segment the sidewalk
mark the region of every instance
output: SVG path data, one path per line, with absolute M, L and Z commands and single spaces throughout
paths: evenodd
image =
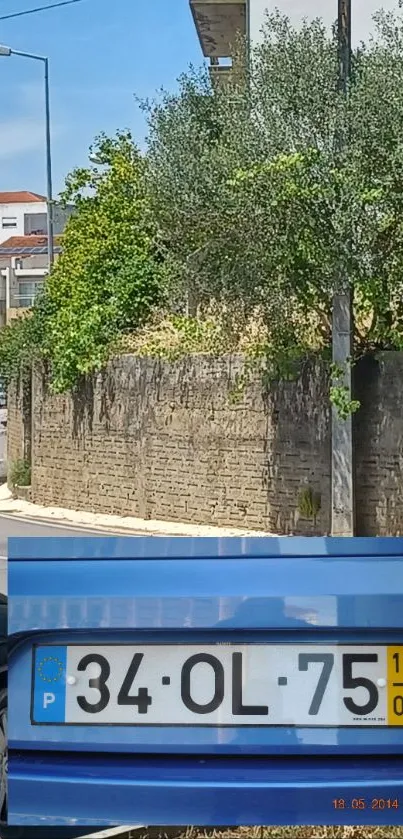
M 6 433 L 7 413 L 6 409 L 0 407 L 0 481 L 5 480 L 7 472 L 6 465 Z
M 21 519 L 29 519 L 41 523 L 52 523 L 80 528 L 139 535 L 174 536 L 209 536 L 213 537 L 234 536 L 274 536 L 278 534 L 235 528 L 230 528 L 155 520 L 145 520 L 133 517 L 101 514 L 53 507 L 46 507 L 19 499 L 15 500 L 5 484 L 0 486 L 0 514 L 11 516 Z

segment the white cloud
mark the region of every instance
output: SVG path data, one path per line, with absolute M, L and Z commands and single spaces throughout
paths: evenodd
M 251 37 L 255 38 L 260 28 L 263 18 L 264 9 L 273 10 L 277 7 L 282 12 L 288 15 L 294 24 L 298 24 L 304 16 L 310 19 L 321 17 L 327 25 L 331 25 L 337 17 L 337 0 L 250 0 L 251 18 Z M 352 20 L 353 38 L 356 43 L 367 38 L 372 29 L 371 21 L 372 15 L 382 7 L 387 11 L 398 11 L 398 0 L 358 0 L 352 0 Z

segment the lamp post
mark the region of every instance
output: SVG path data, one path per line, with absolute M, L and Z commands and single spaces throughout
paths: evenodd
M 48 263 L 49 271 L 51 270 L 54 260 L 53 209 L 52 182 L 51 140 L 50 137 L 50 108 L 49 85 L 49 65 L 48 58 L 41 56 L 12 49 L 8 46 L 0 45 L 0 56 L 8 57 L 14 55 L 42 62 L 44 69 L 45 99 L 45 120 L 46 154 L 47 195 L 47 228 L 48 250 Z
M 331 507 L 331 536 L 354 536 L 355 526 L 354 471 L 352 417 L 344 419 L 339 416 L 335 406 L 332 406 L 332 454 Z M 336 284 L 333 299 L 332 334 L 332 359 L 334 364 L 342 370 L 343 385 L 346 389 L 350 400 L 352 392 L 351 360 L 352 350 L 353 314 L 352 292 L 346 270 L 346 261 L 343 254 L 340 258 L 339 275 L 336 279 Z M 342 96 L 347 97 L 351 75 L 351 0 L 338 0 L 338 88 Z M 346 139 L 342 130 L 340 131 L 337 141 L 337 153 L 341 155 Z M 349 246 L 347 241 L 345 247 Z

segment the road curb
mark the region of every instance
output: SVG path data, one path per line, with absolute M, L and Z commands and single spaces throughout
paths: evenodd
M 221 538 L 231 536 L 241 538 L 252 538 L 261 537 L 278 538 L 281 534 L 273 534 L 265 532 L 227 528 L 221 528 L 211 525 L 197 525 L 197 533 L 194 528 L 190 523 L 188 529 L 184 523 L 179 530 L 179 523 L 173 522 L 173 528 L 169 527 L 167 522 L 162 522 L 154 528 L 150 527 L 131 527 L 112 522 L 108 524 L 85 522 L 78 522 L 73 519 L 37 515 L 19 510 L 12 510 L 0 507 L 0 515 L 40 526 L 52 526 L 83 531 L 93 531 L 121 535 L 180 537 L 206 537 Z
M 83 839 L 112 839 L 112 837 L 115 839 L 125 839 L 125 837 L 129 837 L 132 832 L 138 831 L 146 827 L 143 825 L 135 825 L 133 826 L 124 826 L 112 828 L 107 829 L 98 831 L 94 833 L 88 834 L 80 838 Z

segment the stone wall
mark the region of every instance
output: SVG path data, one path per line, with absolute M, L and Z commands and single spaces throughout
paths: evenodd
M 7 436 L 7 460 L 10 465 L 19 460 L 31 460 L 31 439 L 32 435 L 31 408 L 32 406 L 31 381 L 23 378 L 21 378 L 18 382 L 8 386 Z
M 403 535 L 403 353 L 391 353 L 381 354 L 377 360 L 369 359 L 359 365 L 355 372 L 355 389 L 362 406 L 355 416 L 354 432 L 356 467 L 356 495 L 357 531 L 365 535 Z
M 35 374 L 33 382 L 32 453 L 32 498 L 36 503 L 149 518 L 243 527 L 295 534 L 330 532 L 330 425 L 327 380 L 322 368 L 306 366 L 297 381 L 273 386 L 268 394 L 263 393 L 261 380 L 257 377 L 240 401 L 232 404 L 229 393 L 242 360 L 234 358 L 215 360 L 196 358 L 173 364 L 127 356 L 112 362 L 105 373 L 83 385 L 74 395 L 52 396 L 41 374 Z M 364 535 L 403 533 L 403 425 L 401 385 L 403 378 L 403 354 L 387 354 L 378 362 L 362 364 L 356 369 L 357 389 L 363 405 L 355 419 L 358 532 Z M 315 525 L 298 512 L 298 494 L 305 485 L 320 493 L 322 506 Z M 9 417 L 9 459 L 16 457 L 21 426 L 21 410 L 12 394 Z

